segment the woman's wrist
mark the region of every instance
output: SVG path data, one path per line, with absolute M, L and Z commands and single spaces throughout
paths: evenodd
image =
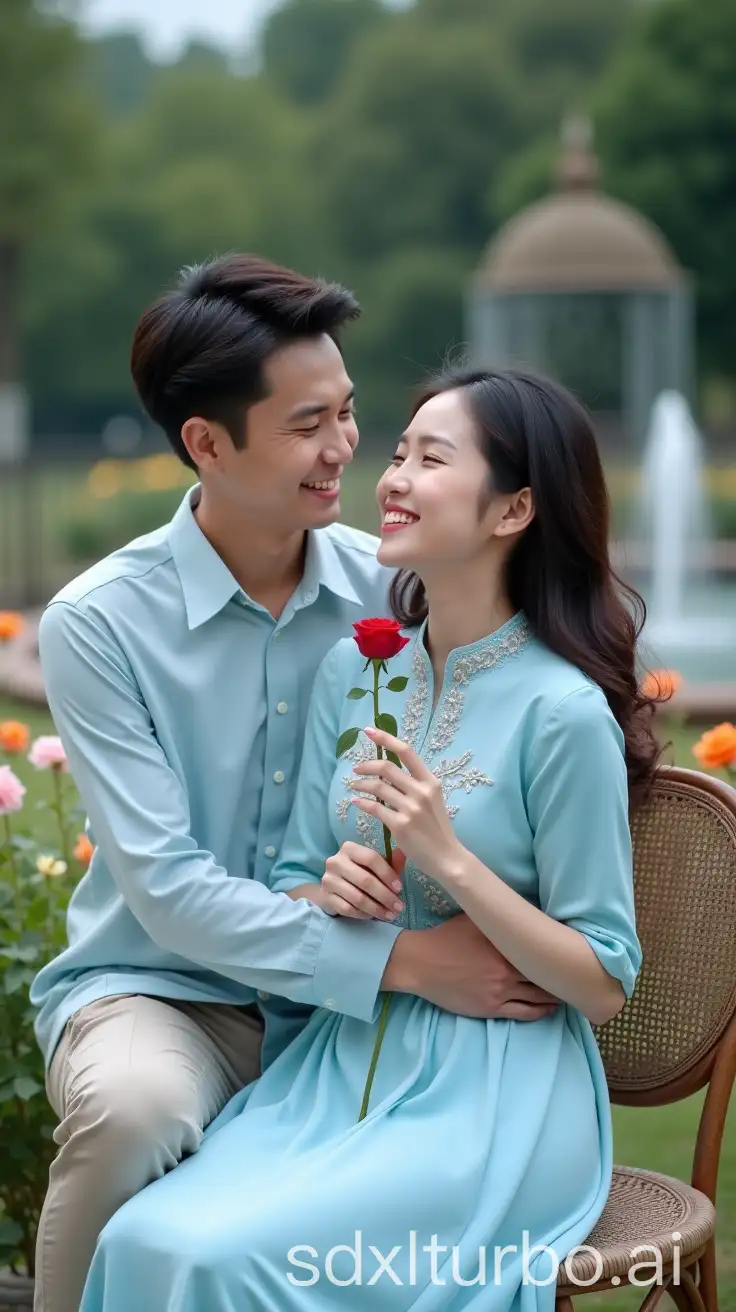
M 462 889 L 469 882 L 469 871 L 472 854 L 457 840 L 438 863 L 436 869 L 428 873 L 448 892 Z

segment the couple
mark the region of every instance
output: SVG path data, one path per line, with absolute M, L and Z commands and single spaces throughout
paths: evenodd
M 658 755 L 635 673 L 635 626 L 609 563 L 607 494 L 589 418 L 561 387 L 516 373 L 460 372 L 427 386 L 377 488 L 382 540 L 339 525 L 339 478 L 358 444 L 352 387 L 338 341 L 359 307 L 347 291 L 241 255 L 196 268 L 143 315 L 135 334 L 131 369 L 144 406 L 200 480 L 170 524 L 99 563 L 56 596 L 43 617 L 39 642 L 50 704 L 87 810 L 96 853 L 69 906 L 69 947 L 37 977 L 32 991 L 50 1098 L 61 1120 L 38 1242 L 36 1312 L 117 1312 L 341 1312 L 346 1309 L 548 1312 L 555 1302 L 548 1255 L 531 1264 L 538 1284 L 523 1278 L 522 1245 L 548 1244 L 560 1259 L 587 1237 L 606 1201 L 611 1171 L 611 1129 L 605 1079 L 591 1026 L 614 1016 L 632 990 L 641 959 L 634 923 L 629 806 L 644 795 Z M 399 738 L 369 732 L 371 701 L 347 697 L 370 680 L 351 627 L 368 616 L 395 616 L 408 641 L 387 667 L 401 691 L 382 691 L 382 709 L 396 716 Z M 366 1118 L 357 1121 L 384 996 L 392 997 Z M 401 879 L 384 856 L 384 823 L 406 860 Z M 348 756 L 335 755 L 340 735 L 360 730 Z

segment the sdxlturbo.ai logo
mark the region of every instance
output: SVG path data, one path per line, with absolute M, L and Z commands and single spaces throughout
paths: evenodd
M 542 1244 L 532 1245 L 528 1231 L 523 1232 L 521 1244 L 478 1248 L 476 1260 L 470 1263 L 462 1256 L 459 1247 L 439 1244 L 437 1235 L 432 1235 L 430 1244 L 420 1244 L 416 1231 L 409 1231 L 409 1244 L 397 1244 L 384 1254 L 376 1245 L 365 1243 L 362 1230 L 355 1230 L 353 1244 L 337 1244 L 330 1248 L 321 1264 L 319 1251 L 313 1245 L 295 1245 L 288 1252 L 287 1261 L 294 1270 L 287 1270 L 287 1280 L 296 1287 L 311 1287 L 323 1279 L 336 1286 L 375 1285 L 384 1278 L 399 1286 L 451 1285 L 468 1286 L 502 1285 L 506 1279 L 539 1287 L 556 1283 L 562 1265 L 565 1282 L 583 1288 L 594 1285 L 602 1276 L 604 1268 L 601 1252 L 588 1245 L 578 1245 L 561 1261 L 554 1249 Z M 642 1244 L 631 1248 L 626 1280 L 635 1287 L 661 1285 L 665 1279 L 662 1252 L 654 1245 Z M 668 1282 L 679 1285 L 681 1233 L 673 1232 L 673 1267 L 666 1277 Z M 592 1265 L 586 1262 L 586 1276 L 576 1275 L 573 1261 L 578 1254 L 592 1259 Z M 625 1284 L 624 1277 L 613 1277 L 613 1284 Z

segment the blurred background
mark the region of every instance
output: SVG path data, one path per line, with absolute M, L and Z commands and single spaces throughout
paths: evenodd
M 667 668 L 676 697 L 660 718 L 676 760 L 693 766 L 692 747 L 705 722 L 736 720 L 736 0 L 216 0 L 0 0 L 0 609 L 25 613 L 24 637 L 0 647 L 0 717 L 29 720 L 34 732 L 50 731 L 35 653 L 33 617 L 58 586 L 102 555 L 169 518 L 192 478 L 144 420 L 131 389 L 127 359 L 133 326 L 143 308 L 187 265 L 233 249 L 258 251 L 298 269 L 348 283 L 363 302 L 364 317 L 346 341 L 348 365 L 357 383 L 362 441 L 359 461 L 345 481 L 344 518 L 359 527 L 377 528 L 372 487 L 405 421 L 413 386 L 451 353 L 467 352 L 481 364 L 531 364 L 570 385 L 594 411 L 612 492 L 614 552 L 624 574 L 643 588 L 650 609 L 643 649 L 650 666 Z M 617 1158 L 685 1176 L 700 1099 L 651 1114 L 617 1108 Z M 720 1184 L 722 1308 L 736 1312 L 736 1142 L 728 1132 Z M 708 767 L 728 766 L 723 754 L 697 758 Z
M 0 606 L 24 608 L 45 601 L 58 585 L 90 561 L 167 518 L 189 478 L 145 423 L 130 388 L 127 353 L 136 317 L 182 266 L 234 248 L 256 250 L 302 270 L 343 280 L 357 292 L 365 312 L 347 345 L 349 366 L 358 383 L 363 471 L 348 483 L 346 518 L 375 528 L 367 486 L 404 423 L 412 387 L 454 348 L 486 360 L 532 363 L 573 386 L 595 412 L 612 482 L 615 536 L 634 575 L 656 557 L 654 517 L 641 509 L 677 447 L 676 465 L 703 488 L 702 505 L 681 507 L 682 538 L 697 522 L 702 543 L 686 557 L 712 571 L 694 615 L 730 613 L 728 587 L 736 556 L 736 5 L 733 0 L 334 0 L 66 0 L 2 0 L 0 33 Z M 657 397 L 673 388 L 688 406 L 642 487 Z M 700 663 L 665 640 L 661 657 L 699 681 L 727 680 L 723 642 Z M 694 418 L 698 451 L 682 435 Z

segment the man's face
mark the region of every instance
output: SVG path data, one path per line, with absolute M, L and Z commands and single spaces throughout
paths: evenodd
M 243 450 L 236 449 L 225 432 L 210 425 L 218 457 L 209 466 L 201 465 L 202 477 L 217 494 L 238 505 L 248 516 L 289 531 L 321 527 L 337 520 L 340 514 L 340 475 L 353 456 L 358 439 L 353 400 L 354 389 L 337 346 L 327 335 L 288 345 L 269 357 L 264 370 L 268 398 L 250 407 L 246 417 L 246 440 Z

